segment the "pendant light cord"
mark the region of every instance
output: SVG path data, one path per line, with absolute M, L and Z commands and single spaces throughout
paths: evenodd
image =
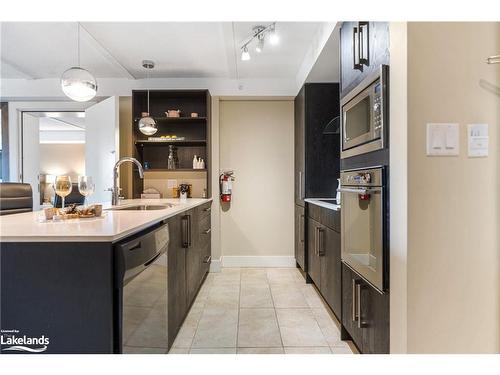
M 78 67 L 80 67 L 80 24 L 81 23 L 77 22 L 77 59 Z
M 150 91 L 148 88 L 147 97 L 147 102 L 148 112 L 148 116 L 150 116 L 150 110 L 149 101 Z M 147 68 L 147 80 L 149 80 L 149 68 Z

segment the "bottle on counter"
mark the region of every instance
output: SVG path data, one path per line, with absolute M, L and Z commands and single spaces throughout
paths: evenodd
M 192 167 L 193 169 L 197 169 L 198 161 L 197 155 L 194 155 L 193 161 L 192 163 Z
M 201 169 L 205 169 L 205 163 L 204 159 L 201 159 L 199 167 Z

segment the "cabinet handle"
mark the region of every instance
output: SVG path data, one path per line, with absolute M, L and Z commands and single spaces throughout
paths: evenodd
M 361 63 L 360 65 L 359 58 L 359 52 L 360 54 L 359 47 L 359 38 L 358 27 L 353 27 L 353 69 L 363 71 L 363 67 Z
M 189 247 L 188 232 L 188 216 L 183 216 L 181 220 L 181 231 L 182 243 L 182 247 L 185 248 Z
M 191 219 L 191 215 L 188 215 L 188 246 L 191 247 L 192 243 L 192 235 L 191 228 L 192 230 Z
M 318 256 L 324 256 L 325 252 L 324 245 L 324 228 L 320 227 L 318 229 Z
M 207 258 L 206 256 L 203 262 L 206 263 L 210 263 L 211 261 L 211 256 L 207 256 Z
M 299 184 L 299 199 L 301 200 L 305 197 L 303 197 L 302 180 L 302 175 L 303 175 L 302 171 L 300 171 L 298 172 Z
M 359 22 L 358 27 L 359 33 L 358 31 L 359 43 L 358 41 L 359 49 L 359 64 L 369 66 L 369 22 Z M 366 56 L 365 53 L 365 48 L 366 50 Z
M 208 207 L 203 210 L 206 212 L 210 212 L 211 211 L 211 207 Z
M 315 227 L 315 255 L 319 256 L 319 227 Z
M 300 216 L 299 227 L 299 241 L 300 243 L 304 243 L 304 229 L 305 223 L 304 225 L 305 217 L 302 213 Z
M 205 230 L 204 233 L 205 234 L 209 234 L 211 232 L 211 228 L 209 228 Z
M 361 285 L 359 282 L 356 286 L 357 296 L 357 304 L 356 302 L 357 308 L 357 317 L 358 325 L 357 323 L 358 328 L 362 328 L 361 315 Z
M 352 320 L 354 323 L 357 319 L 357 306 L 356 308 L 357 300 L 356 296 L 357 292 L 357 281 L 354 279 L 352 279 L 352 297 L 353 295 L 352 304 L 352 312 L 351 310 L 352 316 Z

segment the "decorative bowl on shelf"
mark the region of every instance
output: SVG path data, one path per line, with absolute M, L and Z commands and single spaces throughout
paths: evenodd
M 181 113 L 181 111 L 177 109 L 178 110 L 167 110 L 165 113 L 167 117 L 179 118 Z

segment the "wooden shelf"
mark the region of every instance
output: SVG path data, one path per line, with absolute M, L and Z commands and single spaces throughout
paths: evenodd
M 144 173 L 151 172 L 207 172 L 207 169 L 198 169 L 186 168 L 170 169 L 154 168 L 150 168 L 152 169 L 148 169 L 144 170 Z
M 167 140 L 163 141 L 143 140 L 138 140 L 134 143 L 139 146 L 150 145 L 167 146 L 171 145 L 186 146 L 201 146 L 206 145 L 206 140 L 187 140 L 177 141 Z
M 207 118 L 205 117 L 168 117 L 164 116 L 162 117 L 153 117 L 154 120 L 158 122 L 183 122 L 187 123 L 200 122 L 206 122 Z M 141 118 L 135 118 L 134 122 L 138 122 Z

